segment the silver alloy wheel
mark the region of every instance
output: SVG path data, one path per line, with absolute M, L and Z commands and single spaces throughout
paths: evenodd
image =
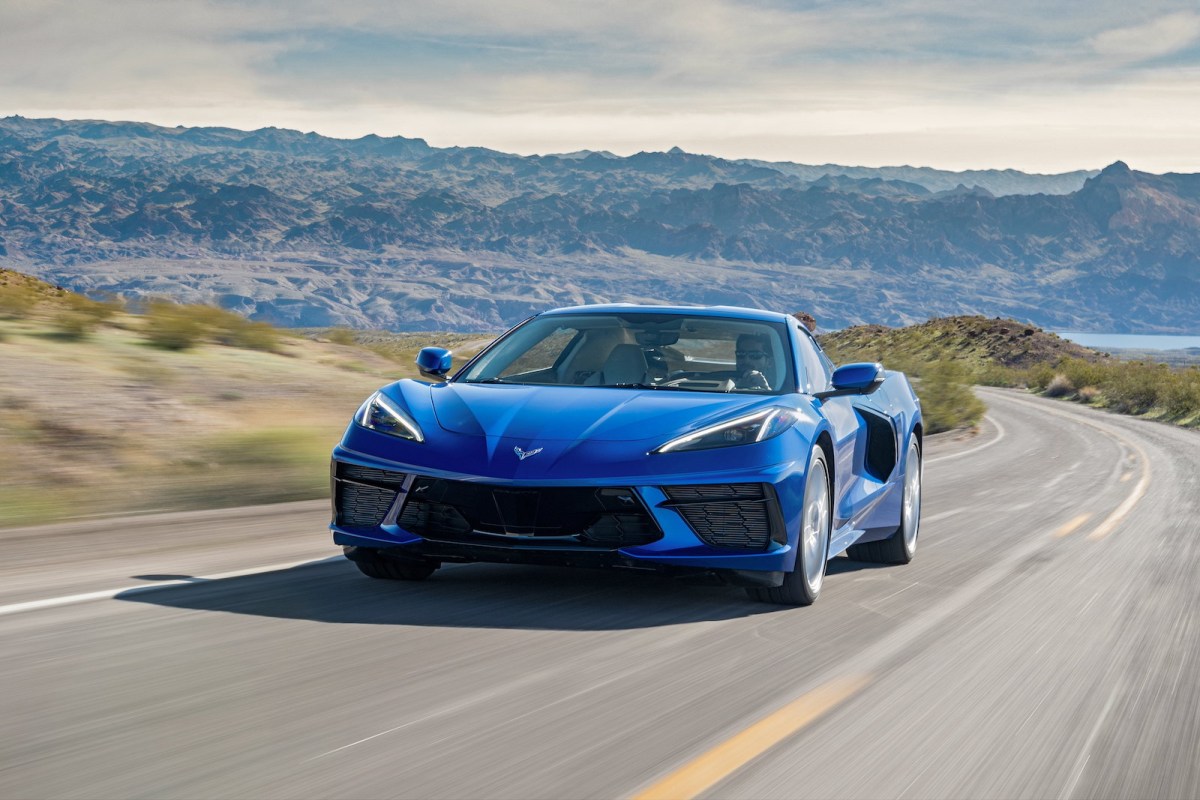
M 923 467 L 919 451 L 915 442 L 910 442 L 907 458 L 903 502 L 902 524 L 905 549 L 910 557 L 915 553 L 920 520 L 922 475 Z
M 819 592 L 825 574 L 829 540 L 829 527 L 831 519 L 828 476 L 824 462 L 820 460 L 814 460 L 806 489 L 806 503 L 804 511 L 802 532 L 805 580 L 812 594 Z

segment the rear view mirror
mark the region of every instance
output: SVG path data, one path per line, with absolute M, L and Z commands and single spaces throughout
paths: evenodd
M 450 371 L 452 363 L 452 353 L 444 348 L 436 347 L 425 347 L 417 354 L 416 363 L 422 376 L 432 379 L 441 380 Z

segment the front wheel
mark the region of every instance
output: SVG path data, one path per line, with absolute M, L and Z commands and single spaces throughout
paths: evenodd
M 901 524 L 887 540 L 853 545 L 847 550 L 847 555 L 854 560 L 873 563 L 906 564 L 913 560 L 917 548 L 921 506 L 922 480 L 922 462 L 919 448 L 914 437 L 909 444 L 905 466 Z
M 827 464 L 823 450 L 819 447 L 814 447 L 808 466 L 801 526 L 794 569 L 785 575 L 782 585 L 774 588 L 748 588 L 747 592 L 752 599 L 768 603 L 799 606 L 811 605 L 818 598 L 825 576 L 832 521 L 832 494 Z

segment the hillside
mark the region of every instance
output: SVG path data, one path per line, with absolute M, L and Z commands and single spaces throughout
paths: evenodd
M 38 522 L 55 518 L 157 509 L 203 508 L 328 496 L 327 455 L 357 407 L 370 392 L 397 377 L 416 376 L 410 360 L 403 364 L 364 346 L 278 335 L 267 350 L 222 345 L 203 340 L 179 351 L 154 346 L 146 339 L 151 317 L 118 310 L 80 337 L 64 330 L 63 321 L 79 311 L 71 294 L 20 275 L 0 270 L 0 453 L 0 526 Z M 430 343 L 448 342 L 465 354 L 473 337 L 425 335 Z M 34 303 L 10 303 L 14 289 L 31 293 Z
M 674 150 L 619 158 L 600 153 L 524 157 L 478 148 L 435 148 L 418 139 L 375 137 L 341 140 L 277 129 L 164 128 L 136 123 L 70 122 L 12 117 L 0 120 L 0 262 L 77 290 L 131 297 L 166 294 L 191 302 L 211 302 L 259 320 L 290 326 L 350 325 L 398 330 L 500 329 L 539 309 L 582 302 L 649 301 L 813 309 L 826 324 L 839 327 L 870 321 L 903 326 L 936 315 L 1019 316 L 1043 326 L 1106 331 L 1195 332 L 1200 313 L 1200 175 L 1149 175 L 1117 162 L 1101 172 L 1035 177 L 1007 170 L 948 174 L 916 168 L 864 169 L 733 161 Z
M 1075 358 L 1090 361 L 1100 361 L 1104 355 L 1034 327 L 1009 319 L 961 316 L 935 319 L 903 328 L 890 328 L 878 325 L 857 326 L 819 336 L 822 346 L 837 364 L 858 361 L 906 362 L 952 361 L 973 372 L 997 367 L 1023 369 L 1042 364 L 1055 364 L 1065 358 Z
M 1158 358 L 1163 351 L 1143 353 L 1144 360 L 1128 360 L 1092 350 L 1014 320 L 974 316 L 931 320 L 904 328 L 886 328 L 878 325 L 860 326 L 819 336 L 823 346 L 837 364 L 863 360 L 880 361 L 890 368 L 902 370 L 917 378 L 922 403 L 930 429 L 945 429 L 971 424 L 983 414 L 984 408 L 965 388 L 971 383 L 1024 388 L 1050 396 L 1187 427 L 1200 427 L 1200 366 L 1177 356 L 1165 363 Z

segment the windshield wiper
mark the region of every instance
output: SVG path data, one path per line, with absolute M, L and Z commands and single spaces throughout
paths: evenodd
M 475 380 L 464 380 L 463 383 L 476 384 L 508 384 L 515 383 L 503 379 L 499 377 L 490 377 L 490 378 Z

